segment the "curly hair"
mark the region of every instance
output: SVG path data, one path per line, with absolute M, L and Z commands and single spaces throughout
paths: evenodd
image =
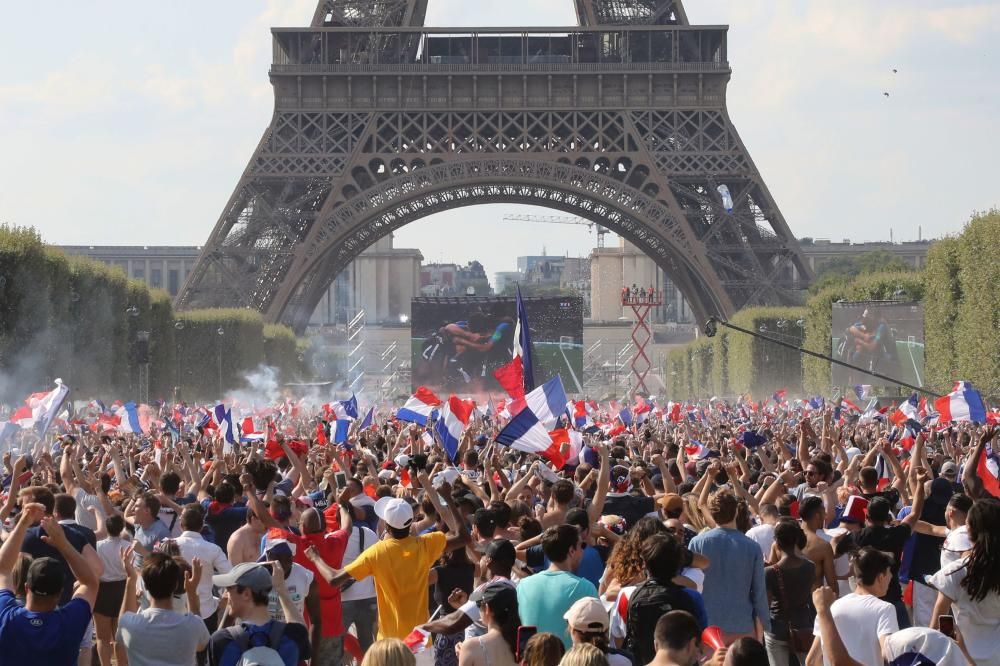
M 641 546 L 645 539 L 655 534 L 666 533 L 666 527 L 658 520 L 651 517 L 642 517 L 626 534 L 621 540 L 616 543 L 609 557 L 606 567 L 606 581 L 617 580 L 621 586 L 628 586 L 646 578 L 646 569 L 644 561 L 641 555 Z
M 968 513 L 967 521 L 969 536 L 973 543 L 973 548 L 966 562 L 967 574 L 961 583 L 973 602 L 983 601 L 990 594 L 1000 594 L 1000 501 L 990 498 L 977 500 Z

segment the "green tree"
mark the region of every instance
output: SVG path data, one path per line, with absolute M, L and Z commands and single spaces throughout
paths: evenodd
M 821 263 L 816 269 L 816 278 L 810 288 L 811 294 L 816 294 L 830 287 L 847 285 L 855 278 L 861 275 L 883 272 L 910 272 L 914 269 L 903 260 L 884 250 L 877 250 L 850 257 L 839 258 Z

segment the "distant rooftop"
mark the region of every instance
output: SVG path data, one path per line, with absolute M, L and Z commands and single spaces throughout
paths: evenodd
M 99 255 L 118 256 L 126 255 L 131 256 L 150 255 L 154 256 L 169 255 L 197 256 L 201 251 L 201 246 L 161 246 L 157 245 L 149 246 L 115 245 L 56 245 L 56 247 L 70 254 L 85 254 L 91 256 Z

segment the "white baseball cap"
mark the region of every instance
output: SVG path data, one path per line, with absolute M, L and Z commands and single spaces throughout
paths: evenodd
M 383 497 L 375 503 L 375 514 L 393 529 L 405 529 L 409 527 L 413 519 L 413 511 L 411 506 L 403 499 L 388 497 Z
M 915 627 L 896 632 L 887 637 L 884 648 L 884 656 L 891 666 L 911 666 L 927 664 L 935 664 L 939 666 L 959 666 L 967 663 L 959 647 L 953 640 L 938 631 L 923 627 Z

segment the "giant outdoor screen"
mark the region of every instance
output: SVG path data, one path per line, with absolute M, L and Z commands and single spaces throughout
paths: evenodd
M 504 394 L 493 375 L 494 370 L 512 360 L 517 302 L 512 298 L 442 297 L 413 299 L 411 316 L 412 382 L 414 388 L 423 385 L 441 393 L 479 396 Z M 583 306 L 581 297 L 539 297 L 524 299 L 532 341 L 534 376 L 538 385 L 557 374 L 561 375 L 567 394 L 582 392 L 583 338 Z
M 924 320 L 922 304 L 915 302 L 888 302 L 867 301 L 863 302 L 840 302 L 832 304 L 832 351 L 835 358 L 916 386 L 922 386 L 924 375 Z M 847 387 L 860 384 L 889 385 L 887 381 L 832 363 L 832 381 L 835 386 Z

